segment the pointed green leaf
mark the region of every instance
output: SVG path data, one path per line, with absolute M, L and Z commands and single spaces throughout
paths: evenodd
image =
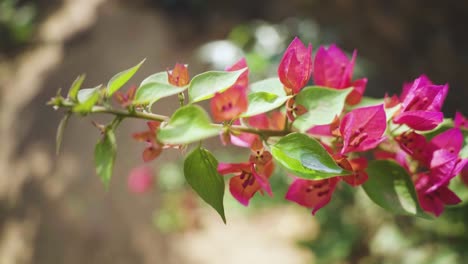
M 278 95 L 272 93 L 264 92 L 257 92 L 255 93 L 250 93 L 248 96 L 248 102 L 249 100 L 248 108 L 246 112 L 242 114 L 242 117 L 248 117 L 256 115 L 270 111 L 279 107 L 283 105 L 291 96 L 283 96 L 279 97 Z
M 183 92 L 188 87 L 179 87 L 164 83 L 158 82 L 148 82 L 138 88 L 134 99 L 133 104 L 138 105 L 147 105 L 147 104 L 151 105 L 158 100 L 162 98 L 167 97 Z
M 301 90 L 301 91 L 296 97 L 296 104 L 302 105 L 309 111 L 305 114 L 300 116 L 294 121 L 293 126 L 297 128 L 302 132 L 306 131 L 315 125 L 322 125 L 331 123 L 336 115 L 340 115 L 345 104 L 346 98 L 353 88 L 350 88 L 341 90 L 315 86 L 310 86 Z
M 186 144 L 199 141 L 219 134 L 222 129 L 211 124 L 211 121 L 208 115 L 200 106 L 194 105 L 187 105 L 177 110 L 172 116 L 167 125 L 159 129 L 158 138 L 161 142 L 168 144 Z
M 102 85 L 100 85 L 94 88 L 88 88 L 80 90 L 78 92 L 77 96 L 78 104 L 73 107 L 73 111 L 76 112 L 82 113 L 86 113 L 90 112 L 94 105 L 99 101 L 100 95 L 100 89 Z
M 285 91 L 284 90 L 284 86 L 279 79 L 279 78 L 276 77 L 263 80 L 253 83 L 250 85 L 250 89 L 251 93 L 264 92 L 275 94 L 279 97 L 283 97 L 287 95 Z
M 96 172 L 101 179 L 101 180 L 108 189 L 109 182 L 112 176 L 116 155 L 116 141 L 114 133 L 112 130 L 108 130 L 100 141 L 96 144 L 95 149 L 94 155 L 95 161 Z
M 411 215 L 426 218 L 433 218 L 426 214 L 420 206 L 418 200 L 414 185 L 410 177 L 404 168 L 395 162 L 390 160 L 376 160 L 370 162 L 367 171 L 369 178 L 363 185 L 363 187 L 370 199 L 380 206 L 389 211 L 396 214 Z
M 68 122 L 69 118 L 70 118 L 72 113 L 71 112 L 67 112 L 60 122 L 57 129 L 56 140 L 56 155 L 58 155 L 60 151 L 60 148 L 62 143 L 64 131 Z
M 149 76 L 146 78 L 141 82 L 140 87 L 148 83 L 154 82 L 166 84 L 169 84 L 167 72 L 160 72 Z
M 205 202 L 212 206 L 219 214 L 225 223 L 226 223 L 223 201 L 225 185 L 223 177 L 217 172 L 218 161 L 216 159 L 209 151 L 203 148 L 197 148 L 188 155 L 184 163 L 184 174 L 186 179 L 189 184 Z
M 109 97 L 111 96 L 117 91 L 135 74 L 146 59 L 143 59 L 142 61 L 135 66 L 129 69 L 123 71 L 117 74 L 110 79 L 107 85 L 107 96 Z
M 283 166 L 292 173 L 301 178 L 316 180 L 328 178 L 340 175 L 346 175 L 351 174 L 351 172 L 344 170 L 336 164 L 334 160 L 330 155 L 318 141 L 304 134 L 298 133 L 292 133 L 280 139 L 276 144 L 271 147 L 273 157 Z
M 68 95 L 67 97 L 73 101 L 77 101 L 78 99 L 77 100 L 78 93 L 84 81 L 85 77 L 84 73 L 83 75 L 78 76 L 72 84 L 69 90 Z
M 208 99 L 213 97 L 216 92 L 221 92 L 225 90 L 234 85 L 239 77 L 247 68 L 236 71 L 211 71 L 200 74 L 194 77 L 191 81 L 188 88 L 189 100 L 191 102 L 196 102 Z

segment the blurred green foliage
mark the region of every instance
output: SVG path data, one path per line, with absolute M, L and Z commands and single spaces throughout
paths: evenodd
M 7 52 L 16 49 L 30 41 L 33 35 L 35 18 L 36 18 L 36 9 L 34 3 L 28 3 L 20 6 L 17 0 L 0 0 L 0 52 Z

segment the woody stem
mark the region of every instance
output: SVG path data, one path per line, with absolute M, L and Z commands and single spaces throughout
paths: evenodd
M 101 113 L 110 114 L 122 118 L 134 118 L 155 121 L 165 122 L 169 121 L 170 117 L 146 112 L 121 110 L 100 106 L 93 106 L 89 113 Z M 288 129 L 280 130 L 260 129 L 238 125 L 232 125 L 231 128 L 233 131 L 245 133 L 256 134 L 266 138 L 270 137 L 279 136 L 284 136 L 292 132 L 292 131 Z M 74 104 L 70 102 L 64 102 L 59 106 L 66 108 L 73 108 Z M 212 124 L 212 126 L 222 128 L 224 124 Z

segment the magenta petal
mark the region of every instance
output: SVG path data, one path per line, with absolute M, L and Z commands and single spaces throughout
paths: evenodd
M 345 69 L 341 77 L 341 79 L 340 84 L 338 88 L 343 88 L 351 86 L 351 82 L 354 66 L 356 59 L 357 55 L 357 51 L 355 50 L 354 50 L 352 56 L 351 61 L 348 61 L 346 65 Z M 345 55 L 346 61 L 348 60 Z M 345 63 L 344 60 L 343 63 Z
M 456 112 L 454 120 L 454 127 L 458 128 L 467 129 L 468 129 L 468 119 L 459 112 Z
M 317 51 L 315 56 L 314 63 L 313 74 L 314 82 L 317 86 L 318 85 L 326 86 L 326 83 L 327 77 L 325 72 L 326 68 L 326 63 L 325 63 L 328 59 L 328 54 L 323 46 L 321 46 Z
M 331 137 L 332 135 L 330 129 L 330 125 L 316 125 L 308 130 L 307 133 L 312 135 L 323 136 L 327 136 Z
M 222 175 L 239 172 L 244 171 L 249 171 L 250 169 L 250 163 L 246 162 L 247 163 L 219 163 L 217 169 L 218 173 L 222 174 Z
M 457 155 L 452 153 L 449 151 L 445 149 L 438 149 L 433 152 L 432 158 L 430 164 L 430 168 L 434 168 L 439 167 L 443 165 L 447 165 L 447 163 L 455 161 L 458 159 Z
M 331 178 L 322 180 L 308 180 L 296 178 L 290 186 L 286 195 L 286 199 L 297 203 L 305 207 L 313 209 L 312 213 L 314 214 L 321 208 L 330 202 L 333 193 L 339 180 L 336 176 L 335 178 Z
M 342 120 L 340 126 L 340 131 L 343 138 L 343 147 L 340 154 L 344 154 L 353 151 L 365 151 L 376 147 L 381 142 L 384 140 L 383 135 L 386 129 L 386 116 L 383 105 L 364 107 L 355 109 L 345 115 Z
M 367 78 L 362 78 L 364 79 L 359 79 L 352 82 L 351 85 L 352 87 L 353 85 L 353 89 L 349 95 L 347 96 L 346 103 L 350 105 L 354 105 L 358 104 L 361 100 L 366 88 L 367 82 Z
M 245 177 L 244 180 L 240 175 L 238 176 L 232 177 L 229 182 L 229 188 L 232 195 L 235 199 L 239 201 L 242 205 L 247 206 L 248 206 L 250 200 L 253 196 L 257 190 L 249 185 L 246 186 L 245 181 L 246 181 Z
M 350 81 L 349 77 L 351 73 L 348 71 L 352 70 L 352 66 L 349 60 L 344 53 L 337 47 L 333 44 L 326 49 L 324 47 L 320 47 L 316 53 L 314 61 L 314 70 L 313 75 L 315 84 L 318 85 L 335 88 L 344 88 L 341 84 L 349 85 Z M 348 76 L 347 78 L 345 74 Z
M 243 88 L 243 89 L 247 89 L 249 80 L 248 74 L 249 76 L 249 69 L 248 69 L 242 73 L 237 80 L 235 84 L 235 86 L 239 86 Z M 246 62 L 245 58 L 242 58 L 239 60 L 234 64 L 233 65 L 226 68 L 226 71 L 234 71 L 246 68 L 248 68 L 247 62 Z
M 231 144 L 241 147 L 250 148 L 252 144 L 255 140 L 257 136 L 253 134 L 246 133 L 242 133 L 236 136 L 231 134 L 230 136 Z
M 146 192 L 150 190 L 153 186 L 153 174 L 151 168 L 150 168 L 146 166 L 142 166 L 132 169 L 132 170 L 129 175 L 128 180 L 128 187 L 130 191 L 134 193 L 141 194 Z
M 460 129 L 456 128 L 452 128 L 450 129 L 445 131 L 441 133 L 434 137 L 431 141 L 431 143 L 435 145 L 436 147 L 446 149 L 451 153 L 458 155 L 462 147 L 464 142 L 464 138 L 462 133 Z
M 310 78 L 312 71 L 312 57 L 311 59 L 312 46 L 309 44 L 307 48 L 304 45 L 297 36 L 291 43 L 285 52 L 281 61 L 278 68 L 278 75 L 281 81 L 287 88 L 292 89 L 294 93 L 297 93 L 306 85 Z
M 422 194 L 418 192 L 418 196 L 419 200 L 421 206 L 425 211 L 434 213 L 435 216 L 440 216 L 444 209 L 444 205 L 442 201 L 436 197 L 436 198 L 423 194 Z
M 416 130 L 425 131 L 433 129 L 439 124 L 443 121 L 443 112 L 415 111 L 410 111 L 408 112 L 404 112 L 393 119 L 394 123 L 399 124 L 405 124 L 411 128 Z
M 447 150 L 442 149 L 434 152 L 433 159 L 434 162 L 431 161 L 431 175 L 432 185 L 428 188 L 426 192 L 429 193 L 434 191 L 440 187 L 449 183 L 451 179 L 452 179 L 461 172 L 464 167 L 468 162 L 468 159 L 458 159 L 458 157 L 448 152 Z M 432 167 L 433 163 L 438 167 Z
M 439 196 L 443 203 L 449 205 L 454 205 L 460 203 L 462 200 L 453 192 L 445 186 L 444 186 L 440 188 L 439 187 L 438 192 Z
M 403 112 L 410 111 L 420 110 L 431 111 L 440 111 L 448 91 L 448 85 L 434 85 L 429 83 L 427 77 L 421 76 L 414 81 L 411 87 L 407 92 L 406 96 L 402 102 L 402 108 Z
M 268 178 L 261 174 L 257 173 L 256 169 L 255 171 L 255 166 L 253 163 L 251 166 L 253 177 L 254 175 L 255 179 L 261 187 L 264 190 L 270 195 L 268 196 L 273 196 L 270 184 L 268 180 Z

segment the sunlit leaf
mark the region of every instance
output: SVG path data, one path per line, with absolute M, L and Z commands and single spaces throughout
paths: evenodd
M 274 78 L 270 78 L 253 83 L 250 86 L 250 91 L 251 93 L 264 92 L 271 93 L 277 95 L 278 97 L 282 97 L 286 96 L 286 92 L 284 90 L 284 86 L 279 79 L 279 78 L 275 77 Z
M 213 97 L 216 92 L 221 92 L 225 90 L 234 85 L 239 77 L 247 68 L 236 71 L 209 71 L 198 75 L 193 78 L 190 83 L 188 88 L 189 100 L 191 102 L 196 102 L 208 99 Z
M 151 105 L 155 102 L 162 98 L 167 97 L 183 92 L 188 87 L 179 87 L 171 85 L 166 83 L 156 82 L 148 82 L 143 85 L 139 87 L 136 93 L 135 98 L 133 101 L 133 104 L 138 105 L 147 104 Z
M 172 116 L 167 125 L 159 129 L 158 135 L 158 139 L 164 143 L 169 144 L 186 144 L 199 141 L 211 137 L 218 135 L 222 128 L 211 125 L 211 121 L 208 115 L 200 106 L 194 105 L 188 105 L 177 110 Z
M 110 79 L 107 85 L 107 96 L 111 96 L 117 91 L 135 74 L 146 59 L 144 59 L 139 63 L 135 66 L 129 69 L 123 71 L 117 74 Z
M 346 98 L 353 88 L 344 89 L 340 90 L 316 86 L 311 86 L 303 89 L 300 92 L 296 97 L 296 104 L 304 106 L 308 111 L 304 114 L 297 117 L 292 126 L 298 128 L 302 133 L 315 125 L 322 125 L 331 123 L 335 117 L 340 115 L 345 104 Z
M 340 175 L 346 175 L 351 173 L 338 166 L 330 155 L 318 141 L 301 133 L 292 133 L 282 138 L 275 144 L 271 148 L 273 157 L 288 170 L 295 175 L 301 178 L 317 180 L 328 178 Z
M 140 87 L 148 83 L 154 82 L 166 84 L 169 84 L 167 72 L 160 72 L 151 75 L 146 78 L 141 82 Z
M 67 97 L 74 101 L 76 101 L 78 100 L 77 96 L 80 89 L 85 78 L 85 74 L 78 76 L 72 84 L 69 90 L 68 95 Z
M 283 105 L 291 96 L 282 96 L 280 97 L 275 94 L 266 92 L 257 92 L 255 93 L 250 93 L 248 96 L 248 102 L 249 100 L 248 108 L 246 112 L 242 114 L 242 117 L 248 117 L 256 115 L 270 111 L 279 107 Z

